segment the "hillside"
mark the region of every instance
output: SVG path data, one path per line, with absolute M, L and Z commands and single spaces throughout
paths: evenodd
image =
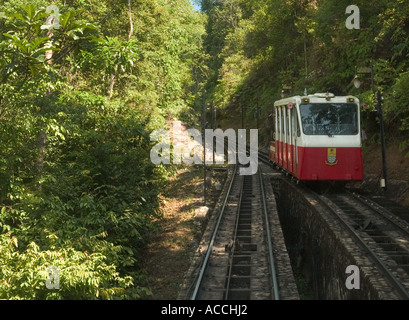
M 384 193 L 379 186 L 379 181 L 382 176 L 382 164 L 381 145 L 375 145 L 367 146 L 364 150 L 364 173 L 366 182 L 365 187 L 376 193 L 387 195 L 390 198 L 395 200 L 403 206 L 409 208 L 409 160 L 404 153 L 401 152 L 398 145 L 392 145 L 386 147 L 386 153 L 387 172 L 388 182 L 388 190 Z

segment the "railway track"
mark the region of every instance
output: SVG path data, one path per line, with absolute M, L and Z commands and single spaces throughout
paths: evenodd
M 199 267 L 196 278 L 187 294 L 187 298 L 191 300 L 268 300 L 280 298 L 272 244 L 261 169 L 259 168 L 258 174 L 251 176 L 240 176 L 236 165 L 235 170 L 222 206 L 217 218 L 208 246 Z
M 385 209 L 373 203 L 367 199 L 365 201 L 361 198 L 349 192 L 345 191 L 344 192 L 322 195 L 316 195 L 320 200 L 350 233 L 356 242 L 372 261 L 389 282 L 402 299 L 409 299 L 409 233 L 407 223 L 392 215 L 385 215 Z

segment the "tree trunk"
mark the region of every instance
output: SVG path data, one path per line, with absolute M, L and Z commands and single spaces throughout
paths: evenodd
M 44 160 L 46 152 L 46 147 L 47 135 L 45 131 L 41 131 L 37 137 L 37 144 L 36 146 L 38 151 L 36 168 L 38 177 L 39 176 L 41 176 L 43 170 L 44 164 Z M 52 65 L 53 51 L 54 50 L 47 50 L 45 53 L 46 60 L 50 66 Z M 53 32 L 50 30 L 47 34 L 47 36 L 51 39 L 53 36 Z M 46 97 L 50 95 L 52 91 L 48 90 L 45 94 Z
M 111 99 L 113 95 L 114 86 L 117 78 L 118 65 L 117 64 L 114 68 L 114 70 L 115 72 L 111 74 L 110 78 L 109 95 L 109 99 Z M 132 13 L 131 0 L 128 0 L 129 20 L 130 26 L 130 30 L 128 36 L 128 40 L 130 40 L 132 38 L 134 30 L 132 17 Z
M 131 0 L 128 0 L 129 16 L 130 27 L 130 31 L 128 36 L 128 40 L 130 40 L 132 38 L 134 30 L 132 17 Z
M 44 159 L 46 151 L 46 144 L 47 136 L 45 131 L 41 131 L 37 137 L 37 148 L 38 152 L 37 161 L 37 174 L 40 176 L 43 170 L 44 164 Z
M 115 72 L 111 74 L 110 80 L 109 93 L 109 99 L 111 99 L 113 95 L 114 85 L 116 81 L 116 76 L 118 68 L 118 66 L 117 64 L 114 68 Z
M 45 56 L 46 60 L 51 67 L 52 64 L 53 50 L 48 50 L 45 52 Z M 53 37 L 53 33 L 50 29 L 47 34 L 47 38 L 48 37 L 51 39 Z M 54 22 L 54 19 L 52 19 L 50 23 L 51 24 L 55 23 Z

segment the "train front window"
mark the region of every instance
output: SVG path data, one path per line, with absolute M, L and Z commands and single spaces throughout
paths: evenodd
M 339 103 L 341 104 L 331 103 L 319 103 L 317 104 L 304 104 L 300 105 L 300 109 L 303 132 L 307 135 L 354 135 L 358 134 L 358 106 L 355 104 Z

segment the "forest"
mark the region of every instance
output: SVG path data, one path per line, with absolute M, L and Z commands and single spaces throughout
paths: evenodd
M 328 91 L 338 95 L 353 94 L 367 105 L 362 110 L 369 141 L 379 144 L 379 128 L 374 90 L 382 91 L 382 103 L 388 137 L 409 155 L 409 7 L 406 0 L 355 1 L 337 0 L 213 0 L 194 1 L 202 10 L 196 10 L 190 0 L 0 0 L 0 299 L 146 299 L 150 293 L 138 264 L 142 252 L 158 228 L 154 221 L 161 218 L 159 195 L 175 173 L 175 166 L 155 166 L 149 158 L 151 148 L 150 133 L 157 129 L 168 129 L 170 121 L 180 120 L 192 127 L 201 128 L 203 105 L 215 104 L 217 120 L 224 127 L 265 128 L 259 133 L 268 140 L 271 107 L 281 96 Z M 346 28 L 347 8 L 352 3 L 359 8 L 359 29 Z M 50 290 L 44 283 L 50 275 L 50 267 L 57 267 L 59 275 L 59 290 Z M 358 69 L 372 67 L 374 87 L 368 74 L 359 74 L 363 86 L 356 89 L 352 83 Z
M 1 1 L 0 67 L 1 71 L 0 104 L 0 299 L 137 299 L 148 295 L 140 270 L 136 267 L 141 251 L 155 229 L 153 219 L 160 215 L 158 195 L 173 170 L 152 165 L 149 158 L 151 145 L 149 133 L 156 128 L 164 127 L 167 120 L 180 117 L 188 121 L 192 114 L 191 110 L 200 81 L 192 71 L 201 69 L 196 64 L 201 51 L 201 37 L 204 32 L 203 16 L 194 10 L 188 0 L 88 1 L 37 1 Z M 51 265 L 59 269 L 59 291 L 46 288 L 47 269 Z M 50 5 L 55 5 L 59 12 L 51 11 Z

